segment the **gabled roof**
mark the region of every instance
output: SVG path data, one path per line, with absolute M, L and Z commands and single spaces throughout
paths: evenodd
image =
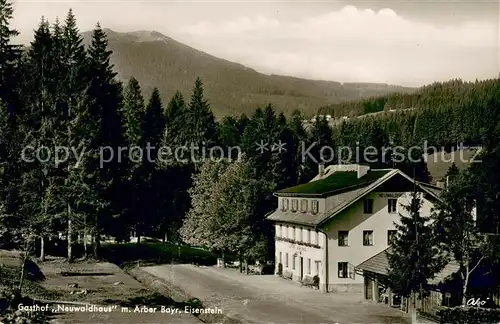
M 371 172 L 384 171 L 383 176 L 380 172 L 375 180 L 363 182 L 346 188 L 340 188 L 336 191 L 328 192 L 328 195 L 322 195 L 319 197 L 329 197 L 333 198 L 331 204 L 331 209 L 324 213 L 319 213 L 314 215 L 297 212 L 284 211 L 277 209 L 266 218 L 271 221 L 313 226 L 318 227 L 322 225 L 372 191 L 382 184 L 396 175 L 400 175 L 412 183 L 413 180 L 398 169 L 388 169 L 386 170 L 376 170 Z M 414 183 L 423 191 L 439 200 L 439 194 L 435 186 L 432 191 L 428 186 L 425 186 L 418 182 Z M 300 197 L 311 197 L 301 194 Z M 370 174 L 369 173 L 360 179 L 362 179 Z M 315 182 L 303 184 L 308 185 Z M 355 172 L 357 179 L 357 173 Z M 324 180 L 318 180 L 317 182 Z
M 390 247 L 366 260 L 357 266 L 356 265 L 356 269 L 370 272 L 385 276 L 388 276 L 389 263 L 387 255 L 392 253 L 392 249 Z M 436 285 L 444 281 L 454 273 L 458 272 L 460 268 L 459 264 L 455 260 L 451 260 L 433 279 L 429 280 L 429 284 Z

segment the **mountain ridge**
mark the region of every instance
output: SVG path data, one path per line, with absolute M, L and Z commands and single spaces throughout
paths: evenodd
M 159 32 L 143 30 L 128 32 L 117 32 L 110 29 L 103 29 L 108 38 L 109 49 L 113 51 L 112 60 L 119 79 L 125 81 L 134 76 L 140 83 L 145 95 L 148 97 L 153 87 L 158 87 L 165 105 L 178 89 L 188 99 L 195 80 L 199 75 L 204 84 L 206 98 L 208 99 L 217 118 L 229 115 L 237 116 L 243 113 L 250 115 L 258 108 L 270 103 L 274 105 L 277 111 L 281 111 L 288 115 L 295 109 L 302 110 L 307 117 L 316 114 L 319 108 L 329 104 L 360 99 L 392 92 L 413 92 L 414 88 L 378 83 L 342 83 L 337 81 L 313 80 L 290 76 L 262 73 L 242 64 L 217 57 L 180 42 Z M 86 45 L 90 44 L 91 31 L 82 33 Z

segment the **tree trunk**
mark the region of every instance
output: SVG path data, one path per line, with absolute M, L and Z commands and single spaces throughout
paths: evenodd
M 17 292 L 20 297 L 22 294 L 22 290 L 24 282 L 26 265 L 27 257 L 26 252 L 25 254 L 22 261 L 21 268 L 20 279 L 19 284 L 17 288 Z
M 71 210 L 69 204 L 68 205 L 68 223 L 67 242 L 67 256 L 68 262 L 72 262 L 73 261 L 72 248 L 72 237 L 73 231 L 72 226 L 72 222 L 70 218 Z
M 99 231 L 96 228 L 96 232 L 94 236 L 94 257 L 96 260 L 99 259 L 99 254 L 101 242 L 99 241 L 101 240 Z
M 416 294 L 417 293 L 413 292 L 411 294 L 411 305 L 410 309 L 411 313 L 411 322 L 412 324 L 416 324 L 417 322 L 417 303 Z
M 243 266 L 242 262 L 242 258 L 240 256 L 239 259 L 239 270 L 241 274 L 243 271 L 242 265 Z
M 465 272 L 463 284 L 462 291 L 462 304 L 464 307 L 467 303 L 467 296 L 468 290 L 467 292 L 469 277 L 469 267 L 468 264 L 465 268 Z
M 42 236 L 40 236 L 40 261 L 45 261 L 45 238 L 42 234 Z
M 83 239 L 84 251 L 84 258 L 87 259 L 88 255 L 88 248 L 87 243 L 88 231 L 86 221 L 86 216 L 85 214 L 84 221 Z
M 167 233 L 166 231 L 163 237 L 162 242 L 165 243 L 167 242 Z
M 249 267 L 248 260 L 245 260 L 245 267 L 246 273 L 248 276 L 249 272 Z

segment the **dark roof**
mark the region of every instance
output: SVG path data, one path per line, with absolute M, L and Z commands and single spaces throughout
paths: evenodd
M 443 188 L 438 187 L 424 182 L 417 181 L 418 184 L 422 187 L 433 193 L 436 196 L 440 196 L 442 191 L 443 191 Z
M 389 248 L 366 260 L 355 268 L 383 275 L 387 275 L 388 273 L 389 264 L 387 254 L 390 254 L 393 249 Z
M 324 213 L 319 213 L 314 215 L 298 212 L 284 211 L 277 209 L 266 218 L 271 221 L 313 226 L 317 227 L 320 226 L 357 201 L 367 194 L 376 189 L 376 188 L 387 180 L 398 174 L 402 176 L 409 181 L 413 183 L 413 180 L 397 169 L 392 169 L 390 170 L 385 170 L 371 171 L 379 173 L 383 172 L 383 175 L 373 181 L 366 181 L 366 183 L 360 183 L 359 185 L 353 186 L 324 195 L 328 197 L 330 209 Z M 424 186 L 419 183 L 416 183 L 420 188 L 436 198 L 440 197 L 435 192 Z M 319 182 L 324 180 L 318 180 L 314 182 Z M 355 172 L 357 179 L 357 173 Z M 335 175 L 334 173 L 331 177 Z
M 374 170 L 369 172 L 359 179 L 356 171 L 352 171 L 336 172 L 329 176 L 323 179 L 310 182 L 281 190 L 275 193 L 279 196 L 282 195 L 284 196 L 288 194 L 303 195 L 312 195 L 323 196 L 335 194 L 336 192 L 345 190 L 351 188 L 363 187 L 379 179 L 392 170 Z
M 393 253 L 390 247 L 381 252 L 366 260 L 357 266 L 356 269 L 362 270 L 378 274 L 388 276 L 389 263 L 387 254 Z M 454 273 L 460 270 L 460 266 L 455 260 L 451 260 L 444 268 L 442 271 L 437 274 L 434 278 L 429 281 L 429 283 L 434 285 L 438 284 L 442 282 Z

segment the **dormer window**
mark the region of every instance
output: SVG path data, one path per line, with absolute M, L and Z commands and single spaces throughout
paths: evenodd
M 319 206 L 319 202 L 317 200 L 313 200 L 312 203 L 312 213 L 314 214 L 318 213 Z
M 295 212 L 297 211 L 298 207 L 298 201 L 297 199 L 293 199 L 292 202 L 292 211 Z
M 282 210 L 284 211 L 288 210 L 289 206 L 289 200 L 285 198 L 283 199 L 282 200 Z
M 303 213 L 307 212 L 308 208 L 308 203 L 307 199 L 302 199 L 301 202 L 301 212 Z

